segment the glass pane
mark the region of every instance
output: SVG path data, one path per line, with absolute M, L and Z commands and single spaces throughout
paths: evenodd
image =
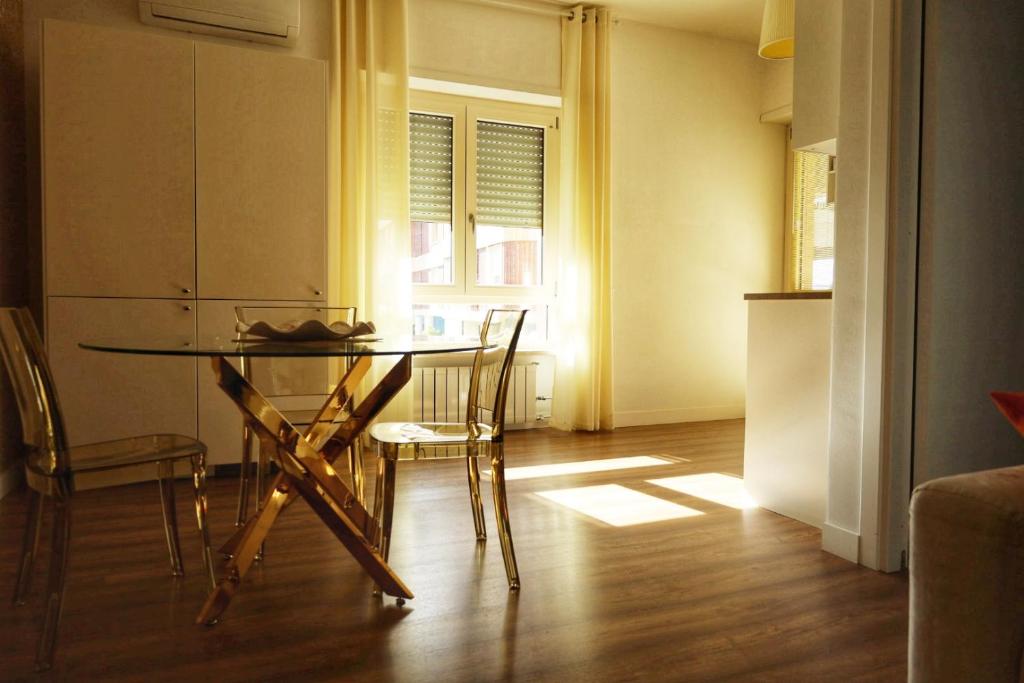
M 412 282 L 422 284 L 454 284 L 454 252 L 452 222 L 453 208 L 453 118 L 445 116 L 410 113 L 410 198 L 412 265 Z
M 421 303 L 413 305 L 414 325 L 414 338 L 419 341 L 438 341 L 470 337 L 479 337 L 480 328 L 487 311 L 491 308 L 525 308 L 530 311 L 526 316 L 520 340 L 520 346 L 541 344 L 547 340 L 548 317 L 548 306 L 541 304 L 524 306 L 515 304 L 497 304 L 493 303 L 473 304 Z
M 412 266 L 412 279 L 413 283 L 453 284 L 453 232 L 451 223 L 441 223 L 413 220 L 411 224 Z
M 475 243 L 476 253 L 476 284 L 482 286 L 538 286 L 542 284 L 544 180 L 544 131 L 542 127 L 516 125 L 477 120 L 476 217 Z
M 487 286 L 537 286 L 542 284 L 542 265 L 543 231 L 536 228 L 505 227 L 490 225 L 478 225 L 475 232 L 476 236 L 477 284 Z

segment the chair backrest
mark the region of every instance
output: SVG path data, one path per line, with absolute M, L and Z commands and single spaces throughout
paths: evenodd
M 267 396 L 303 395 L 307 394 L 318 395 L 330 392 L 331 378 L 339 376 L 336 368 L 331 367 L 333 359 L 265 358 L 254 364 L 251 359 L 241 361 L 242 374 L 251 381 Z M 318 320 L 328 325 L 338 321 L 351 325 L 356 322 L 357 307 L 272 305 L 268 306 L 235 306 L 236 322 L 250 323 L 262 321 L 277 325 L 296 320 Z
M 478 423 L 489 424 L 492 428 L 492 439 L 499 440 L 503 437 L 507 394 L 511 380 L 512 364 L 527 311 L 523 310 L 491 309 L 487 314 L 481 328 L 480 339 L 485 344 L 498 344 L 495 348 L 477 351 L 474 359 L 467 403 L 467 428 L 471 434 L 478 434 Z
M 33 464 L 41 469 L 44 474 L 59 474 L 69 470 L 66 434 L 53 379 L 38 331 L 27 308 L 0 308 L 0 351 L 14 391 L 19 410 L 24 444 L 34 453 Z

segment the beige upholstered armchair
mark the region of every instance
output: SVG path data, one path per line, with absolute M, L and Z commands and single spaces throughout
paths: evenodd
M 977 681 L 1017 683 L 1024 680 L 1024 492 L 1024 465 L 936 479 L 917 488 L 911 502 L 911 523 L 909 680 L 913 683 Z

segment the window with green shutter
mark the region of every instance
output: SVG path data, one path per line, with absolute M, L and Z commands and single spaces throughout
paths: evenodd
M 453 201 L 453 118 L 444 116 L 418 113 L 411 113 L 410 118 L 410 205 L 413 283 L 450 284 L 454 282 Z
M 542 285 L 544 208 L 544 128 L 476 120 L 475 204 L 474 229 L 476 244 L 476 284 L 482 286 L 537 286 Z

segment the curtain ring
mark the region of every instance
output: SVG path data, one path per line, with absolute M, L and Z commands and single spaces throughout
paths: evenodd
M 570 10 L 570 12 L 568 16 L 568 20 L 571 21 L 575 19 L 575 14 L 574 10 Z

